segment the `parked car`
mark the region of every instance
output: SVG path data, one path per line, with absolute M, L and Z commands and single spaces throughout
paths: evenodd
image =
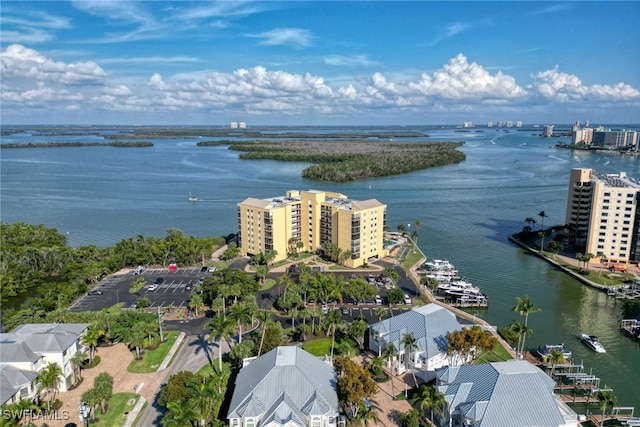
M 156 278 L 156 279 L 154 283 L 155 285 L 159 285 L 163 283 L 164 281 L 163 277 L 160 277 Z
M 103 293 L 103 291 L 99 290 L 93 290 L 86 293 L 89 295 L 102 295 Z
M 350 313 L 350 311 L 348 307 L 343 307 L 342 310 L 342 314 L 345 315 L 349 315 Z
M 375 304 L 378 305 L 382 305 L 382 299 L 380 295 L 376 295 L 375 298 Z
M 140 265 L 134 269 L 133 272 L 134 275 L 139 275 L 143 273 L 146 269 L 146 267 Z
M 412 304 L 412 301 L 409 295 L 407 294 L 405 294 L 404 297 L 404 303 L 407 304 Z
M 210 266 L 209 268 L 208 266 L 208 272 L 212 273 L 216 271 L 217 269 L 218 268 L 214 266 Z
M 203 266 L 202 268 L 201 266 L 200 272 L 206 272 L 208 271 L 208 267 L 207 266 Z
M 328 311 L 328 306 L 325 304 L 324 304 L 321 306 L 322 310 L 323 313 L 327 313 Z
M 153 291 L 157 289 L 158 287 L 158 285 L 156 284 L 152 284 L 150 285 L 149 285 L 148 289 L 149 291 Z

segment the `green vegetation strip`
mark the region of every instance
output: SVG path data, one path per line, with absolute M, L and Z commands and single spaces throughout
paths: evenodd
M 99 143 L 97 142 L 55 142 L 33 143 L 14 143 L 2 144 L 2 149 L 9 148 L 51 148 L 74 147 L 106 147 L 104 146 L 122 148 L 145 147 L 152 147 L 154 143 L 141 141 L 135 142 L 126 142 L 116 141 L 114 142 Z
M 131 411 L 134 407 L 137 400 L 136 395 L 132 393 L 125 392 L 114 394 L 108 401 L 108 408 L 105 414 L 100 414 L 100 405 L 96 409 L 96 417 L 99 421 L 96 423 L 91 423 L 92 426 L 101 427 L 116 427 L 123 426 L 126 420 L 125 412 Z M 133 405 L 127 404 L 133 399 Z
M 431 167 L 457 163 L 466 159 L 465 154 L 457 150 L 464 142 L 386 142 L 359 138 L 361 139 L 330 140 L 326 139 L 313 141 L 298 139 L 282 141 L 266 141 L 262 140 L 244 141 L 227 141 L 230 149 L 244 152 L 240 155 L 240 159 L 262 159 L 316 163 L 303 171 L 302 176 L 308 179 L 321 181 L 342 182 L 406 173 Z M 213 145 L 203 141 L 200 146 Z
M 142 360 L 135 360 L 131 362 L 128 368 L 128 372 L 139 373 L 143 373 L 156 372 L 158 368 L 166 356 L 179 335 L 179 331 L 171 331 L 166 333 L 166 341 L 162 343 L 155 350 L 145 350 Z

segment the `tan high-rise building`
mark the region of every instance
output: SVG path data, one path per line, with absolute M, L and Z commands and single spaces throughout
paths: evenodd
M 242 255 L 254 255 L 271 251 L 277 251 L 274 261 L 284 260 L 296 247 L 296 242 L 302 242 L 296 250 L 314 252 L 319 249 L 340 248 L 342 263 L 350 267 L 360 266 L 372 259 L 385 256 L 383 241 L 384 227 L 386 220 L 386 206 L 375 199 L 355 201 L 340 193 L 313 190 L 305 191 L 287 191 L 286 196 L 263 199 L 249 198 L 238 204 L 238 222 L 240 238 L 239 248 Z
M 623 171 L 618 174 L 597 174 L 594 170 L 577 168 L 571 170 L 565 224 L 569 231 L 570 242 L 585 254 L 592 253 L 597 261 L 602 255 L 607 261 L 621 263 L 636 262 L 640 261 L 640 249 L 638 242 L 640 216 L 638 212 L 638 195 L 640 191 L 640 182 L 627 176 Z

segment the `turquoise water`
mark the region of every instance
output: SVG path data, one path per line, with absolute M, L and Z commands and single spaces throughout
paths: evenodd
M 534 332 L 527 342 L 532 347 L 563 342 L 584 365 L 616 391 L 623 406 L 634 406 L 640 412 L 640 345 L 619 333 L 619 321 L 624 318 L 640 318 L 640 302 L 617 301 L 586 287 L 509 243 L 506 236 L 522 229 L 528 216 L 540 221 L 537 212 L 546 211 L 545 225 L 563 223 L 569 174 L 572 167 L 587 167 L 610 173 L 625 171 L 631 176 L 640 178 L 640 162 L 634 158 L 554 149 L 557 139 L 543 139 L 533 134 L 541 131 L 491 130 L 465 133 L 429 129 L 430 140 L 465 140 L 466 162 L 402 175 L 342 184 L 313 182 L 300 178 L 306 164 L 239 160 L 238 153 L 223 147 L 196 147 L 197 140 L 157 140 L 152 148 L 123 148 L 99 147 L 1 150 L 1 221 L 43 223 L 67 235 L 69 244 L 107 246 L 136 235 L 162 235 L 171 227 L 196 236 L 225 235 L 236 230 L 237 203 L 250 196 L 259 198 L 282 195 L 289 189 L 323 189 L 342 192 L 354 199 L 375 198 L 388 205 L 387 216 L 391 229 L 421 220 L 418 243 L 427 257 L 449 259 L 466 279 L 479 286 L 489 297 L 489 309 L 476 313 L 499 328 L 520 317 L 511 310 L 518 296 L 529 295 L 542 312 L 531 315 L 528 323 Z M 582 332 L 598 335 L 608 352 L 603 355 L 593 353 L 576 338 Z M 16 137 L 3 138 L 3 142 L 26 141 L 34 139 L 25 133 Z M 204 201 L 196 203 L 186 201 L 190 192 Z M 37 138 L 48 142 L 56 138 Z

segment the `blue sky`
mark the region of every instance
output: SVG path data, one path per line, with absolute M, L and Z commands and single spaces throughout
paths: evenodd
M 226 125 L 231 121 L 244 121 L 249 125 L 418 125 L 521 121 L 534 124 L 583 122 L 600 123 L 640 123 L 640 2 L 545 2 L 323 1 L 211 1 L 2 1 L 0 8 L 1 121 L 5 124 L 131 124 Z

